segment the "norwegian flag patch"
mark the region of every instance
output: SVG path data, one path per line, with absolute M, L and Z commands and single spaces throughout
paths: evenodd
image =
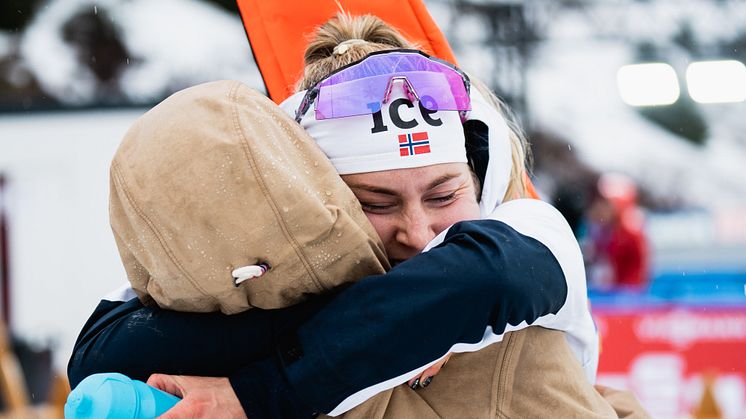
M 430 153 L 430 141 L 427 132 L 419 132 L 415 133 L 398 135 L 399 147 L 401 157 L 412 156 L 412 155 Z

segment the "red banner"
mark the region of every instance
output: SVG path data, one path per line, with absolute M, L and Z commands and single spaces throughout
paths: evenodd
M 638 308 L 630 309 L 594 308 L 594 314 L 601 337 L 601 352 L 598 377 L 599 383 L 633 391 L 654 418 L 681 418 L 691 413 L 701 400 L 703 392 L 703 378 L 710 373 L 714 378 L 714 394 L 719 408 L 726 418 L 746 419 L 746 308 L 710 308 L 706 307 L 678 308 Z

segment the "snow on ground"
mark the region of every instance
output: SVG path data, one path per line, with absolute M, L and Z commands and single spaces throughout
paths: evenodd
M 220 79 L 237 79 L 263 91 L 263 85 L 257 69 L 240 19 L 212 5 L 195 0 L 160 0 L 156 2 L 144 0 L 133 0 L 125 2 L 110 0 L 54 0 L 39 11 L 24 34 L 21 44 L 22 57 L 47 92 L 64 103 L 75 104 L 86 103 L 94 97 L 97 82 L 89 69 L 77 60 L 75 50 L 61 38 L 62 28 L 67 21 L 81 11 L 92 10 L 109 18 L 123 34 L 122 41 L 131 55 L 128 66 L 120 80 L 121 89 L 135 102 L 159 99 L 168 92 L 202 82 Z
M 161 94 L 164 87 L 186 86 L 196 80 L 207 81 L 222 79 L 233 79 L 240 80 L 255 88 L 264 89 L 261 77 L 255 66 L 243 26 L 239 19 L 211 5 L 193 0 L 160 0 L 156 2 L 144 0 L 129 1 L 128 7 L 121 7 L 115 10 L 114 18 L 126 25 L 124 41 L 128 49 L 138 56 L 147 58 L 141 64 L 135 66 L 123 75 L 122 86 L 133 98 L 152 97 Z
M 636 110 L 621 101 L 616 85 L 616 72 L 623 65 L 635 63 L 635 43 L 647 41 L 661 46 L 682 81 L 687 64 L 694 60 L 711 57 L 714 43 L 731 40 L 746 32 L 746 7 L 742 1 L 664 0 L 645 2 L 610 0 L 602 2 L 586 2 L 580 7 L 563 9 L 547 1 L 534 1 L 526 6 L 542 11 L 537 15 L 547 40 L 539 45 L 527 70 L 527 97 L 530 118 L 534 124 L 567 140 L 583 161 L 599 171 L 619 171 L 630 175 L 652 192 L 662 197 L 680 197 L 689 205 L 707 207 L 744 206 L 746 192 L 746 103 L 699 106 L 708 124 L 709 136 L 704 147 L 692 145 L 641 116 Z M 451 40 L 461 65 L 487 81 L 496 62 L 490 57 L 485 57 L 485 46 L 478 41 L 484 38 L 483 31 L 472 29 L 477 23 L 463 24 L 464 18 L 455 19 L 447 1 L 433 0 L 429 3 L 435 19 Z M 693 56 L 673 40 L 684 25 L 690 26 L 694 38 L 702 47 L 702 57 Z M 684 87 L 681 94 L 688 95 Z
M 683 197 L 685 202 L 699 206 L 743 204 L 746 193 L 746 151 L 744 136 L 744 104 L 712 105 L 702 107 L 711 132 L 706 145 L 702 147 L 690 144 L 644 118 L 635 109 L 621 102 L 616 85 L 616 71 L 623 65 L 635 63 L 633 46 L 624 40 L 616 38 L 592 38 L 582 35 L 589 24 L 571 12 L 555 22 L 557 28 L 573 28 L 554 32 L 554 36 L 540 47 L 528 76 L 528 97 L 532 118 L 542 127 L 569 141 L 582 160 L 601 171 L 621 171 L 633 177 L 652 192 L 664 197 L 676 196 Z
M 541 126 L 568 140 L 579 154 L 581 159 L 600 171 L 619 171 L 629 174 L 654 192 L 663 196 L 677 195 L 694 204 L 706 206 L 713 202 L 742 202 L 746 192 L 746 150 L 721 132 L 722 137 L 712 137 L 704 147 L 692 145 L 648 121 L 622 102 L 616 90 L 616 71 L 620 66 L 631 62 L 628 46 L 611 41 L 594 41 L 566 43 L 559 41 L 542 46 L 541 58 L 531 70 L 529 98 L 532 115 Z
M 36 77 L 42 88 L 52 96 L 64 103 L 75 104 L 84 103 L 94 95 L 95 86 L 94 77 L 90 70 L 77 61 L 73 47 L 62 40 L 61 35 L 62 28 L 67 18 L 71 17 L 84 3 L 91 3 L 78 0 L 72 0 L 68 2 L 56 1 L 41 9 L 24 33 L 21 40 L 20 53 L 25 62 Z
M 597 2 L 588 7 L 587 15 L 595 20 L 598 24 L 593 35 L 608 36 L 622 36 L 626 39 L 639 41 L 646 40 L 658 41 L 674 37 L 684 25 L 690 26 L 694 36 L 702 43 L 708 44 L 731 39 L 735 35 L 743 32 L 746 19 L 746 8 L 741 0 L 712 1 L 708 0 L 661 0 L 641 2 L 613 0 L 614 1 Z M 558 35 L 559 26 L 552 25 L 552 35 Z
M 8 54 L 9 54 L 12 49 L 12 45 L 11 36 L 8 34 L 0 32 L 0 57 L 2 57 Z

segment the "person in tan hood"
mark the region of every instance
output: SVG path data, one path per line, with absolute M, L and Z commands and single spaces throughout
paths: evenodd
M 430 131 L 426 149 L 421 136 L 398 138 L 392 158 L 382 159 L 399 167 L 379 166 L 377 143 L 349 146 L 361 126 L 348 117 L 337 120 L 351 123 L 345 126 L 314 119 L 302 122 L 356 193 L 395 266 L 388 274 L 369 276 L 342 289 L 285 334 L 257 331 L 262 318 L 309 305 L 304 302 L 283 310 L 253 309 L 229 316 L 180 313 L 144 306 L 129 293 L 103 301 L 79 337 L 69 370 L 73 383 L 86 374 L 114 368 L 137 378 L 158 371 L 173 374 L 225 376 L 229 379 L 153 375 L 148 382 L 185 398 L 166 417 L 230 415 L 256 417 L 306 417 L 318 412 L 355 417 L 618 417 L 646 417 L 638 405 L 626 412 L 595 391 L 585 375 L 594 370 L 593 337 L 584 326 L 590 320 L 577 271 L 582 272 L 582 260 L 569 228 L 549 205 L 528 199 L 501 203 L 519 181 L 512 173 L 507 126 L 483 98 L 474 92 L 470 120 L 484 124 L 492 131 L 489 160 L 495 170 L 472 174 L 463 155 L 442 151 L 450 137 L 465 141 L 459 118 L 447 113 L 422 111 L 418 123 L 444 124 L 447 131 Z M 184 226 L 172 228 L 167 234 L 151 234 L 151 221 L 132 229 L 136 236 L 117 240 L 124 257 L 139 260 L 127 273 L 146 303 L 151 298 L 163 305 L 192 304 L 189 298 L 206 301 L 207 310 L 221 309 L 219 287 L 200 290 L 201 276 L 195 281 L 177 275 L 152 275 L 143 271 L 160 266 L 144 248 L 156 240 L 158 252 L 175 253 L 161 243 L 179 239 Z M 230 134 L 256 133 L 251 124 L 270 124 L 285 132 L 292 121 L 243 86 L 223 81 L 217 95 L 191 96 L 194 116 L 216 109 L 228 122 L 214 120 L 214 126 L 234 126 Z M 284 261 L 260 246 L 258 252 L 221 260 L 205 272 L 232 286 L 235 268 L 270 266 L 264 275 L 242 282 L 238 288 L 253 285 L 269 293 L 241 293 L 232 303 L 247 301 L 247 306 L 261 307 L 263 297 L 283 288 L 261 283 Z M 116 343 L 146 349 L 156 360 L 144 360 L 121 349 Z M 457 353 L 433 382 L 430 376 L 448 352 Z M 307 287 L 283 300 L 289 305 L 315 291 Z M 394 96 L 382 113 L 394 116 L 393 104 L 415 110 Z M 181 210 L 186 203 L 175 195 L 168 211 Z M 265 345 L 264 334 L 273 347 L 262 357 L 254 347 Z M 319 141 L 330 133 L 348 135 L 329 144 Z M 177 290 L 160 293 L 160 277 Z M 135 219 L 151 217 L 134 204 Z M 209 227 L 224 239 L 232 237 L 223 229 Z M 166 268 L 184 263 L 178 258 L 165 262 Z M 299 106 L 305 94 L 299 94 L 289 107 Z M 420 376 L 414 391 L 405 382 Z M 208 191 L 205 198 L 231 198 Z M 463 220 L 480 218 L 486 212 L 485 219 L 450 225 Z M 288 183 L 276 182 L 274 188 L 288 188 Z M 147 152 L 155 161 L 164 155 Z M 203 248 L 189 254 L 201 258 Z M 204 260 L 190 269 L 203 269 Z M 235 117 L 246 111 L 252 118 Z M 386 263 L 373 251 L 381 267 Z M 443 233 L 425 246 L 442 229 Z
M 255 307 L 270 309 L 287 307 L 305 300 L 310 295 L 323 293 L 367 275 L 382 274 L 389 266 L 381 241 L 362 210 L 360 204 L 319 148 L 297 124 L 284 117 L 269 99 L 237 82 L 215 82 L 190 88 L 173 95 L 138 119 L 126 134 L 111 164 L 110 219 L 116 242 L 132 288 L 144 303 L 180 311 L 234 314 Z

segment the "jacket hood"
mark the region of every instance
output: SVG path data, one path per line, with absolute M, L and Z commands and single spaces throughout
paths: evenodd
M 110 173 L 110 219 L 116 242 L 132 287 L 144 302 L 182 311 L 221 311 L 230 315 L 255 306 L 266 309 L 285 307 L 300 302 L 309 295 L 323 292 L 366 275 L 382 273 L 389 267 L 382 244 L 355 197 L 311 138 L 291 119 L 266 97 L 238 82 L 220 81 L 189 88 L 171 96 L 138 119 L 125 136 L 112 162 Z M 235 286 L 232 271 L 237 268 L 266 262 L 271 268 L 265 274 Z

